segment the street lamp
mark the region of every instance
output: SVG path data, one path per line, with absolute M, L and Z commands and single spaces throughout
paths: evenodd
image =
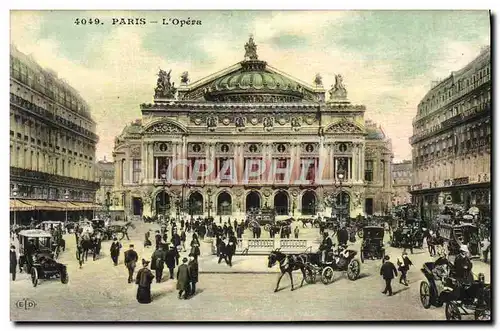
M 66 190 L 64 196 L 65 202 L 66 200 L 65 207 L 65 224 L 67 224 L 68 220 L 68 206 L 69 196 L 70 198 L 69 193 L 69 192 L 70 191 Z
M 339 196 L 339 200 L 341 201 L 337 201 L 337 194 L 336 195 L 334 190 L 333 195 L 332 216 L 333 218 L 333 212 L 335 207 L 335 210 L 343 210 L 338 213 L 340 217 L 339 221 L 343 222 L 342 221 L 343 211 L 344 206 L 342 185 L 344 180 L 344 170 L 341 168 L 337 170 L 337 177 L 339 182 L 339 186 L 335 185 L 335 187 L 339 189 L 340 193 L 338 194 Z M 339 202 L 340 204 L 337 203 Z
M 166 189 L 166 183 L 167 175 L 166 171 L 163 171 L 161 174 L 161 178 L 163 186 L 164 198 L 164 221 L 166 218 L 166 208 L 167 210 L 166 198 L 167 194 Z
M 212 206 L 212 203 L 211 198 L 212 192 L 210 188 L 208 188 L 207 193 L 208 197 L 208 201 L 207 201 L 206 205 L 208 212 L 208 218 L 210 218 L 210 214 Z
M 19 190 L 17 185 L 15 185 L 12 191 L 12 195 L 14 199 L 14 228 L 17 224 L 17 215 L 16 208 L 15 204 L 16 200 Z

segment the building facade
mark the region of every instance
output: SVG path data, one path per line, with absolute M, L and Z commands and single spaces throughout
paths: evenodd
M 42 220 L 61 220 L 65 211 L 70 211 L 70 218 L 77 212 L 92 210 L 95 193 L 98 187 L 94 169 L 96 146 L 99 137 L 95 134 L 96 124 L 91 118 L 88 105 L 71 86 L 58 78 L 56 74 L 39 66 L 32 58 L 18 51 L 15 47 L 11 45 L 10 58 L 10 176 L 11 222 L 15 218 L 18 223 L 32 217 Z
M 96 198 L 95 200 L 96 204 L 101 206 L 100 212 L 104 212 L 109 213 L 113 204 L 112 201 L 112 195 L 114 184 L 114 176 L 115 172 L 114 167 L 114 162 L 106 160 L 106 156 L 103 160 L 99 160 L 96 164 L 95 168 L 96 172 L 96 179 L 100 184 L 99 188 L 96 193 Z
M 391 168 L 392 172 L 392 179 L 393 193 L 392 202 L 393 206 L 408 204 L 412 202 L 412 198 L 410 192 L 411 188 L 412 172 L 412 164 L 411 160 L 405 160 L 401 162 L 393 163 Z
M 413 134 L 411 138 L 413 166 L 412 191 L 413 200 L 419 207 L 422 217 L 432 218 L 447 205 L 453 204 L 468 209 L 474 206 L 479 208 L 483 216 L 489 216 L 491 197 L 491 142 L 492 134 L 491 111 L 491 60 L 490 47 L 482 49 L 479 56 L 463 68 L 455 72 L 432 88 L 418 105 L 418 111 L 413 123 Z
M 113 208 L 122 208 L 127 215 L 145 215 L 186 213 L 193 215 L 227 215 L 242 216 L 251 208 L 273 207 L 278 214 L 294 216 L 320 214 L 331 215 L 333 206 L 341 205 L 350 215 L 383 213 L 390 207 L 392 186 L 390 167 L 392 156 L 391 144 L 380 127 L 364 118 L 365 106 L 352 104 L 347 98 L 347 92 L 341 76 L 337 74 L 335 84 L 328 92 L 323 88 L 321 76 L 317 75 L 312 85 L 300 81 L 258 59 L 255 42 L 251 38 L 245 46 L 246 55 L 243 61 L 191 84 L 187 71 L 181 77 L 181 84 L 177 89 L 170 81 L 170 73 L 160 70 L 153 104 L 141 104 L 142 118 L 128 125 L 116 139 L 113 156 L 115 161 L 115 182 L 113 196 Z

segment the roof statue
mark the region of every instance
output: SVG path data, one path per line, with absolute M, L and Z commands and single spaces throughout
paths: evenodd
M 189 80 L 189 75 L 188 71 L 184 71 L 181 76 L 181 85 L 186 85 L 188 84 L 190 79 Z
M 322 79 L 322 77 L 318 72 L 315 77 L 314 82 L 316 86 L 316 87 L 320 87 L 323 86 Z
M 167 72 L 161 69 L 160 68 L 158 75 L 157 83 L 157 87 L 155 89 L 155 98 L 162 98 L 173 99 L 175 98 L 175 94 L 177 90 L 174 85 L 176 83 L 171 83 L 170 80 L 171 70 L 169 70 L 168 74 Z
M 253 36 L 251 34 L 248 41 L 245 45 L 245 60 L 258 60 L 257 50 L 257 46 L 254 42 Z
M 343 79 L 342 75 L 338 74 L 339 75 L 335 75 L 335 85 L 332 85 L 332 87 L 329 92 L 330 94 L 330 100 L 340 99 L 344 99 L 344 101 L 347 97 L 347 92 L 345 87 L 343 83 Z

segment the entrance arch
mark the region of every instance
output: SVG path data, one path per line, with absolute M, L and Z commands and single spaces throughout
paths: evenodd
M 252 191 L 247 194 L 246 199 L 245 210 L 248 212 L 253 209 L 260 209 L 261 207 L 261 199 L 259 193 L 255 191 Z
M 230 194 L 226 192 L 222 192 L 218 195 L 217 200 L 217 215 L 231 215 L 232 213 L 232 199 Z
M 170 196 L 164 191 L 159 191 L 155 199 L 156 215 L 166 215 L 167 213 L 170 209 Z
M 303 215 L 315 215 L 317 206 L 316 195 L 313 191 L 307 191 L 302 195 L 301 204 L 301 210 Z
M 288 215 L 289 213 L 289 200 L 288 195 L 285 191 L 280 191 L 275 194 L 274 199 L 274 207 L 277 215 Z
M 198 192 L 194 192 L 190 194 L 189 199 L 189 209 L 190 215 L 203 215 L 203 202 L 204 202 L 202 194 Z

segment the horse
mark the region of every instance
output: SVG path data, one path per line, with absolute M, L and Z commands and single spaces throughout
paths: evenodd
M 81 245 L 83 258 L 84 258 L 86 262 L 88 258 L 88 254 L 91 249 L 93 249 L 94 245 L 93 240 L 88 232 L 85 232 L 80 236 L 78 244 Z
M 268 258 L 268 268 L 273 267 L 278 262 L 281 274 L 276 285 L 274 292 L 278 292 L 280 282 L 285 273 L 288 273 L 291 281 L 291 291 L 295 290 L 293 282 L 292 272 L 299 269 L 302 273 L 303 277 L 300 286 L 303 286 L 306 276 L 306 269 L 305 264 L 306 260 L 304 256 L 300 254 L 286 254 L 281 252 L 279 248 L 271 252 Z

